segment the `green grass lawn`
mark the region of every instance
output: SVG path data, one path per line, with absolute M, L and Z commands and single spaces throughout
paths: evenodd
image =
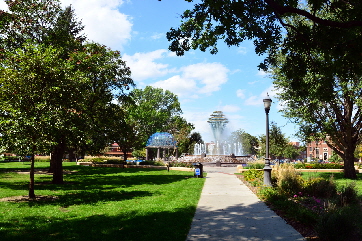
M 50 184 L 52 176 L 44 174 L 36 174 L 35 194 L 41 196 L 55 196 L 53 200 L 18 202 L 0 202 L 0 241 L 40 240 L 118 240 L 160 240 L 185 241 L 205 179 L 191 178 L 194 173 L 188 172 L 147 169 L 96 168 L 81 166 L 77 166 L 73 163 L 64 163 L 64 169 L 72 172 L 64 175 L 65 185 Z M 29 174 L 18 174 L 13 171 L 29 170 L 30 163 L 15 162 L 17 163 L 0 163 L 0 199 L 6 197 L 28 195 Z M 36 163 L 35 168 L 47 168 L 50 163 Z
M 334 181 L 336 182 L 339 187 L 342 186 L 346 186 L 351 183 L 355 183 L 355 186 L 357 190 L 359 195 L 362 196 L 362 173 L 357 173 L 357 179 L 355 180 L 344 178 L 344 173 L 337 173 L 319 172 L 302 172 L 302 177 L 306 179 L 316 177 L 321 177 L 327 179 L 331 176 L 333 176 Z

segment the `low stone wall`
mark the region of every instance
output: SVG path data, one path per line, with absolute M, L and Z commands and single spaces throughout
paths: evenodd
M 115 164 L 94 164 L 91 162 L 77 162 L 77 165 L 87 166 L 98 167 L 108 167 L 127 168 L 140 168 L 138 169 L 149 168 L 156 169 L 167 170 L 167 168 L 166 166 L 162 166 L 144 165 L 133 165 Z M 187 171 L 192 172 L 194 171 L 194 168 L 178 167 L 170 167 L 169 170 Z

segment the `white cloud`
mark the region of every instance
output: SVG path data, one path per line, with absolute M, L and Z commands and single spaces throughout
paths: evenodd
M 174 57 L 177 55 L 164 49 L 160 49 L 158 50 L 146 53 L 137 53 L 131 56 L 126 54 L 122 56 L 126 62 L 127 66 L 131 68 L 132 76 L 133 80 L 142 85 L 146 85 L 142 81 L 159 78 L 169 74 L 175 73 L 175 75 L 169 77 L 151 84 L 152 86 L 169 90 L 180 97 L 193 99 L 198 98 L 203 94 L 208 95 L 216 91 L 219 91 L 221 85 L 227 82 L 229 70 L 223 65 L 219 63 L 199 63 L 186 66 L 177 69 L 175 68 L 170 68 L 168 64 L 158 63 L 157 61 L 163 58 Z
M 167 89 L 176 94 L 180 97 L 187 98 L 195 99 L 200 97 L 200 94 L 204 94 L 208 95 L 216 91 L 220 90 L 220 86 L 227 81 L 227 74 L 229 70 L 226 67 L 219 63 L 199 63 L 183 67 L 178 70 L 180 74 L 171 77 L 165 80 L 159 81 L 153 84 L 153 86 L 162 88 Z M 177 70 L 172 70 L 173 72 Z
M 246 47 L 238 47 L 238 53 L 244 55 L 248 54 L 246 53 L 248 52 Z
M 257 76 L 264 76 L 268 75 L 268 72 L 261 70 L 259 70 L 257 74 Z
M 229 71 L 225 66 L 220 63 L 200 63 L 196 64 L 190 65 L 182 69 L 184 73 L 183 76 L 188 79 L 198 80 L 202 86 L 199 91 L 200 93 L 209 94 L 216 91 L 220 90 L 220 86 L 227 82 L 227 74 Z
M 137 53 L 132 56 L 125 54 L 122 58 L 126 61 L 126 65 L 131 68 L 132 76 L 134 81 L 141 81 L 152 78 L 164 76 L 169 72 L 168 68 L 168 64 L 155 63 L 155 60 L 163 58 L 168 51 L 164 49 L 159 49 L 161 50 L 156 50 L 151 52 L 145 53 Z
M 239 106 L 231 105 L 226 105 L 221 107 L 221 111 L 225 112 L 226 113 L 232 113 L 240 111 L 240 107 Z
M 242 99 L 246 98 L 245 97 L 245 91 L 247 90 L 238 89 L 236 92 L 237 97 L 241 98 Z
M 85 27 L 84 32 L 90 40 L 103 44 L 114 49 L 122 50 L 122 46 L 126 44 L 131 38 L 131 30 L 132 28 L 131 17 L 119 12 L 118 9 L 124 2 L 123 0 L 61 0 L 62 6 L 68 6 L 71 4 L 75 11 L 77 18 L 82 21 L 82 22 Z
M 245 101 L 245 105 L 257 106 L 258 105 L 263 105 L 263 100 L 268 94 L 274 103 L 277 102 L 276 97 L 275 99 L 276 91 L 273 86 L 273 84 L 266 89 L 258 96 L 255 95 L 250 97 Z M 273 99 L 274 97 L 274 101 Z
M 172 92 L 180 97 L 197 98 L 198 96 L 192 91 L 196 89 L 197 89 L 196 82 L 193 80 L 182 78 L 179 74 L 168 79 L 161 81 L 155 82 L 157 83 L 152 84 L 152 86 L 164 89 L 166 89 Z
M 257 96 L 253 96 L 249 97 L 247 100 L 246 98 L 245 105 L 250 105 L 254 106 L 261 105 L 262 103 L 262 98 L 261 98 Z
M 153 39 L 159 39 L 166 36 L 165 35 L 164 33 L 155 33 L 150 37 Z

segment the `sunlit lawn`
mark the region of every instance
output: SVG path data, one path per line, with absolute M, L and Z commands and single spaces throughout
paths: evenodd
M 345 178 L 344 177 L 344 173 L 337 173 L 315 172 L 302 172 L 302 177 L 306 179 L 313 177 L 321 177 L 327 179 L 332 176 L 333 176 L 333 180 L 338 184 L 336 185 L 340 187 L 343 186 L 347 186 L 351 183 L 354 183 L 359 195 L 361 195 L 362 197 L 362 173 L 358 173 L 357 176 L 357 180 L 353 180 Z
M 77 166 L 73 163 L 64 163 L 64 169 L 72 172 L 64 175 L 65 185 L 50 184 L 52 175 L 39 174 L 35 175 L 36 181 L 35 194 L 41 196 L 55 196 L 53 200 L 22 202 L 0 202 L 0 241 L 12 240 L 101 240 L 179 240 L 185 241 L 205 179 L 191 178 L 193 173 L 189 172 L 143 169 L 97 168 Z M 30 167 L 29 163 L 0 163 L 0 199 L 6 197 L 28 195 L 29 174 L 19 174 L 12 171 Z M 47 168 L 49 163 L 36 163 L 36 168 Z

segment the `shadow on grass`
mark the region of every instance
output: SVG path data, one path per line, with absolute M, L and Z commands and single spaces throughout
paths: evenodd
M 109 201 L 120 201 L 140 197 L 159 195 L 153 188 L 152 191 L 144 190 L 127 190 L 127 188 L 145 185 L 157 186 L 182 181 L 189 177 L 193 174 L 188 173 L 178 172 L 171 171 L 171 172 L 148 169 L 135 170 L 108 168 L 87 168 L 81 167 L 72 169 L 78 171 L 65 176 L 65 184 L 60 185 L 51 183 L 52 175 L 38 175 L 35 184 L 35 194 L 50 196 L 36 201 L 20 202 L 20 205 L 38 206 L 53 205 L 59 205 L 65 207 L 72 205 L 87 204 L 93 204 Z M 17 176 L 23 176 L 23 180 L 0 182 L 0 189 L 24 190 L 28 190 L 28 175 L 14 175 Z
M 185 172 L 184 176 L 179 174 L 175 175 L 175 171 L 168 172 L 164 170 L 154 169 L 131 169 L 94 167 L 72 166 L 66 168 L 66 170 L 72 172 L 64 175 L 64 179 L 65 183 L 63 185 L 51 184 L 52 176 L 51 174 L 36 175 L 36 179 L 35 182 L 37 190 L 78 190 L 101 189 L 105 187 L 112 188 L 127 187 L 146 184 L 160 185 L 180 181 L 192 176 L 194 174 Z M 28 185 L 29 178 L 29 174 L 24 174 L 24 179 L 10 182 L 0 181 L 0 188 L 4 187 L 16 190 L 20 190 L 26 185 Z M 9 178 L 13 178 L 10 175 Z
M 171 211 L 164 211 L 152 213 L 151 211 L 143 215 L 137 212 L 131 212 L 126 215 L 116 215 L 111 216 L 101 215 L 95 215 L 84 218 L 73 217 L 66 219 L 51 219 L 40 216 L 29 217 L 22 221 L 20 228 L 15 219 L 13 223 L 0 221 L 0 236 L 2 241 L 39 241 L 72 240 L 87 241 L 96 240 L 119 241 L 161 240 L 184 241 L 186 238 L 195 208 L 190 206 Z
M 87 191 L 83 191 L 75 193 L 68 193 L 64 195 L 53 196 L 45 197 L 39 200 L 33 201 L 19 202 L 19 207 L 24 206 L 31 206 L 29 207 L 38 206 L 49 205 L 56 206 L 60 206 L 64 208 L 74 205 L 102 205 L 103 203 L 115 201 L 122 201 L 131 199 L 141 197 L 151 196 L 156 194 L 155 192 L 141 191 L 129 191 L 99 190 L 91 190 Z
M 65 220 L 61 219 L 49 220 L 44 217 L 36 216 L 22 222 L 22 226 L 19 228 L 16 223 L 0 223 L 7 231 L 0 230 L 1 241 L 11 241 L 15 240 L 20 241 L 38 241 L 40 237 L 42 241 L 55 240 L 72 240 L 89 241 L 94 240 L 121 241 L 138 241 L 142 240 L 153 241 L 163 240 L 182 241 L 186 240 L 195 210 L 195 206 L 185 206 L 185 207 L 169 211 L 162 211 L 142 213 L 134 211 L 122 215 L 116 214 L 113 216 L 95 215 L 80 219 L 76 217 L 69 218 Z M 304 240 L 300 234 L 295 231 L 272 211 L 262 202 L 257 202 L 247 205 L 238 205 L 220 208 L 211 210 L 207 208 L 199 208 L 194 218 L 190 235 L 196 240 L 283 240 L 287 241 L 292 240 Z

